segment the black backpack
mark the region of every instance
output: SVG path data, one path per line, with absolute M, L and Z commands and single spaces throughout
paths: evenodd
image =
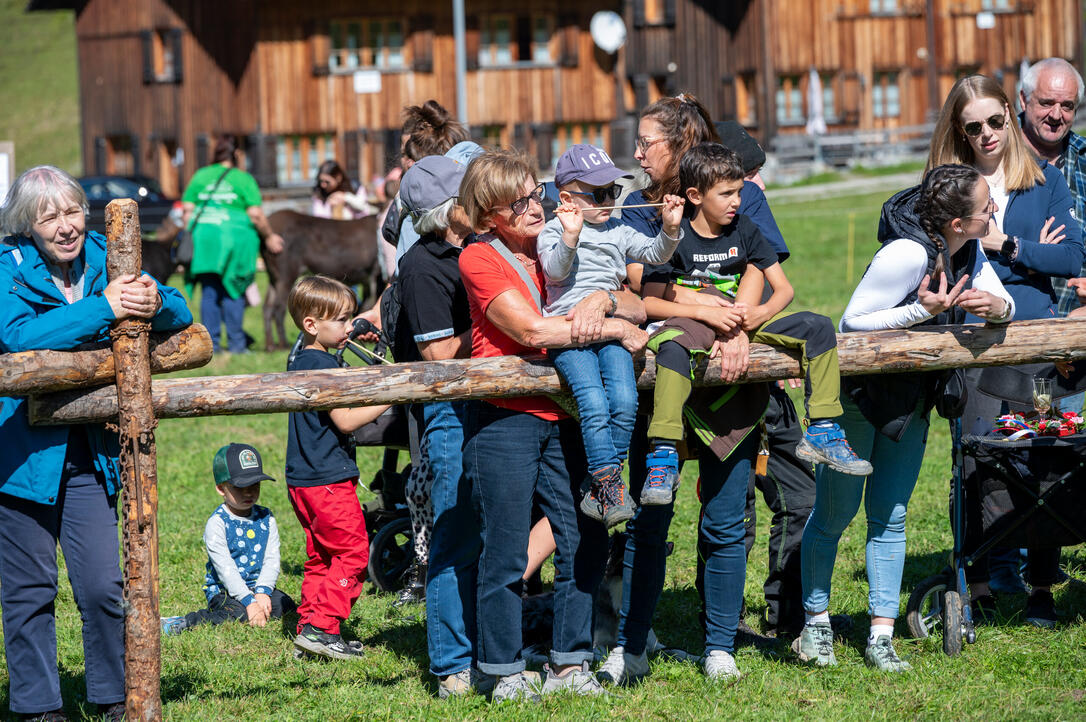
M 380 314 L 383 334 L 388 340 L 394 360 L 401 361 L 409 359 L 411 338 L 405 338 L 406 332 L 406 324 L 402 323 L 403 307 L 401 294 L 402 288 L 399 278 L 395 278 L 388 286 L 382 295 L 380 305 Z

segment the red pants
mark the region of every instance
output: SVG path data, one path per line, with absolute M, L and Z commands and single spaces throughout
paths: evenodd
M 307 557 L 301 590 L 301 602 L 298 608 L 298 632 L 307 623 L 329 633 L 340 633 L 340 623 L 349 617 L 353 603 L 360 595 L 367 568 L 369 543 L 363 512 L 355 490 L 357 478 L 331 484 L 312 487 L 288 486 L 288 494 L 297 517 L 305 533 Z

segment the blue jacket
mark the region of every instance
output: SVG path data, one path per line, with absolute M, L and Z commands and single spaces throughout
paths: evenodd
M 1057 300 L 1050 279 L 1051 275 L 1065 278 L 1077 276 L 1083 267 L 1084 250 L 1081 225 L 1073 214 L 1074 203 L 1062 171 L 1042 160 L 1045 182 L 1024 191 L 1013 191 L 1004 214 L 1003 233 L 1019 237 L 1019 252 L 1013 263 L 1000 253 L 992 251 L 985 252 L 989 261 L 1004 286 L 1015 301 L 1015 321 L 1055 317 Z M 1057 244 L 1040 244 L 1040 231 L 1049 217 L 1055 217 L 1052 228 L 1063 225 L 1066 238 Z M 979 322 L 977 317 L 969 316 L 966 322 Z
M 116 319 L 103 293 L 106 286 L 106 240 L 100 233 L 87 232 L 82 253 L 84 268 L 84 298 L 70 304 L 54 283 L 44 260 L 33 241 L 24 237 L 7 237 L 0 245 L 0 353 L 47 349 L 67 350 L 84 343 L 107 341 L 111 323 Z M 3 440 L 3 450 L 0 454 L 0 492 L 44 504 L 56 504 L 67 447 L 70 426 L 30 426 L 25 398 L 0 398 L 0 436 Z M 103 474 L 110 494 L 118 490 L 117 443 L 115 435 L 106 433 L 103 425 L 87 425 L 88 437 L 96 468 Z M 162 306 L 152 321 L 153 330 L 170 330 L 190 325 L 193 319 L 182 295 L 175 289 L 159 285 Z

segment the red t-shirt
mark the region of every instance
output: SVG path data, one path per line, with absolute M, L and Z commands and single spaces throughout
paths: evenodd
M 465 247 L 459 258 L 460 275 L 467 293 L 472 323 L 472 358 L 538 354 L 540 350 L 522 345 L 504 333 L 487 318 L 486 312 L 492 300 L 507 291 L 515 288 L 533 307 L 536 303 L 520 275 L 486 242 L 476 242 Z M 486 400 L 500 407 L 532 414 L 543 419 L 553 421 L 564 418 L 565 414 L 555 402 L 546 396 L 534 396 Z M 542 294 L 545 283 L 539 264 L 533 277 L 538 291 Z

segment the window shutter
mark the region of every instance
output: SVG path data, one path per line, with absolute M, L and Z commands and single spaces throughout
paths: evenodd
M 676 0 L 664 0 L 664 21 L 667 26 L 674 27 L 676 23 Z
M 465 38 L 466 60 L 466 69 L 470 71 L 479 69 L 480 37 L 480 28 L 478 15 L 472 14 L 465 17 Z
M 196 167 L 201 168 L 209 164 L 210 157 L 210 141 L 207 134 L 199 134 L 196 138 Z
M 94 156 L 95 174 L 102 175 L 107 173 L 106 165 L 107 161 L 107 142 L 105 138 L 101 137 L 96 137 L 94 141 Z
M 554 162 L 552 151 L 553 140 L 554 136 L 554 128 L 553 124 L 547 123 L 541 123 L 532 125 L 533 138 L 535 143 L 536 157 L 537 162 L 540 168 L 550 168 Z
M 311 50 L 312 68 L 313 75 L 319 77 L 329 75 L 330 71 L 329 64 L 329 57 L 331 50 L 328 21 L 323 20 L 308 20 L 305 27 L 309 45 Z
M 254 134 L 247 137 L 248 159 L 249 170 L 260 187 L 273 187 L 277 185 L 276 147 L 277 137 L 270 135 Z
M 144 84 L 149 84 L 155 81 L 155 74 L 153 50 L 153 31 L 149 30 L 145 30 L 139 32 L 141 44 L 143 67 L 143 71 L 142 75 Z
M 633 0 L 633 24 L 634 28 L 643 28 L 646 24 L 645 4 L 644 0 Z
M 562 15 L 559 19 L 561 46 L 560 66 L 568 68 L 576 68 L 579 63 L 580 28 L 578 22 L 578 18 L 576 14 L 567 13 Z
M 140 137 L 135 134 L 129 135 L 130 141 L 130 149 L 132 161 L 132 167 L 131 171 L 133 175 L 141 175 L 142 155 L 140 145 Z
M 433 53 L 435 20 L 433 14 L 422 14 L 412 17 L 411 27 L 412 49 L 412 71 L 422 73 L 433 73 Z
M 345 162 L 345 172 L 348 178 L 361 180 L 359 172 L 360 140 L 358 130 L 349 130 L 344 133 L 344 146 L 342 156 Z
M 173 57 L 173 82 L 180 85 L 183 81 L 183 45 L 184 31 L 180 28 L 172 28 L 169 34 L 169 41 L 171 45 Z

